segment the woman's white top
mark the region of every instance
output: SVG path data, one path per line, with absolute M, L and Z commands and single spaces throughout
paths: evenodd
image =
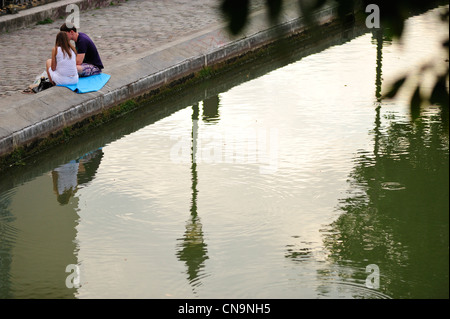
M 60 48 L 62 47 L 57 47 L 56 62 L 56 69 L 57 70 L 53 71 L 50 66 L 49 71 L 51 78 L 56 85 L 60 85 L 75 84 L 77 83 L 79 78 L 76 66 L 76 56 L 75 52 L 71 49 L 72 56 L 70 57 Z

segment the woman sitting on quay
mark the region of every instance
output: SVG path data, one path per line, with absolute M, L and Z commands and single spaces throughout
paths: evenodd
M 46 61 L 46 67 L 48 78 L 53 85 L 69 85 L 78 83 L 79 78 L 76 63 L 76 50 L 70 42 L 66 32 L 60 31 L 56 37 L 55 48 L 53 46 L 51 58 Z

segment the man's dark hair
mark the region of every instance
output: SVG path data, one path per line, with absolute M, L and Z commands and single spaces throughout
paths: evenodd
M 77 30 L 75 26 L 72 26 L 72 28 L 69 28 L 66 24 L 65 22 L 60 28 L 60 31 L 70 32 L 71 31 L 77 32 Z

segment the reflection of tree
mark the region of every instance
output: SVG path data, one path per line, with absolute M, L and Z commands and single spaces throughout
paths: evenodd
M 203 238 L 203 234 L 202 225 L 199 217 L 197 213 L 197 196 L 198 192 L 197 188 L 198 178 L 197 174 L 196 151 L 196 145 L 198 130 L 198 125 L 199 111 L 198 104 L 193 106 L 193 113 L 192 117 L 193 121 L 192 138 L 191 170 L 192 180 L 192 198 L 190 212 L 190 218 L 186 224 L 186 230 L 180 244 L 178 246 L 179 250 L 176 254 L 180 261 L 184 261 L 187 267 L 188 281 L 194 286 L 199 286 L 198 279 L 205 260 L 208 259 L 206 245 Z
M 351 192 L 340 204 L 341 215 L 331 226 L 324 238 L 325 245 L 331 252 L 330 258 L 336 262 L 351 261 L 363 267 L 368 264 L 375 263 L 380 267 L 384 282 L 384 292 L 396 298 L 419 298 L 448 297 L 448 261 L 449 161 L 448 132 L 437 114 L 429 114 L 412 124 L 408 122 L 392 121 L 385 131 L 380 128 L 375 131 L 377 144 L 376 154 L 361 154 L 351 175 Z
M 288 245 L 287 245 L 285 257 L 294 260 L 292 261 L 300 262 L 305 261 L 313 257 L 312 248 L 306 247 L 297 247 L 296 245 L 290 244 Z

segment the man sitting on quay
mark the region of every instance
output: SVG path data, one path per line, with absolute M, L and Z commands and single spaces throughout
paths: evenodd
M 96 47 L 93 41 L 84 33 L 78 32 L 75 26 L 72 26 L 70 29 L 65 23 L 60 27 L 60 31 L 66 32 L 70 40 L 74 41 L 76 45 L 77 54 L 76 61 L 78 73 L 80 77 L 85 77 L 93 75 L 100 74 L 104 67 Z

